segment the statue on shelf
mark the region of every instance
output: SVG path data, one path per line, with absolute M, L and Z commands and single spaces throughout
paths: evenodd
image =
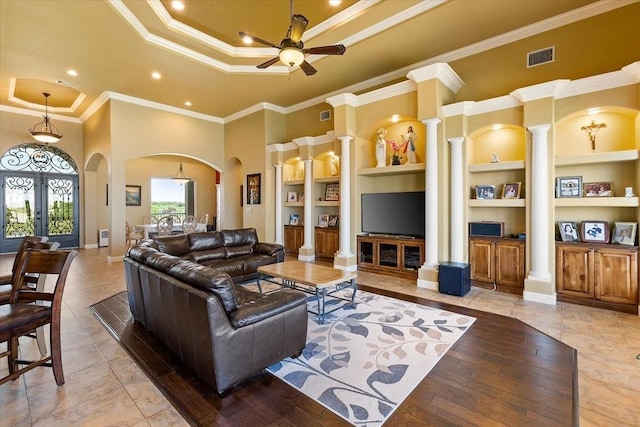
M 332 154 L 330 161 L 330 175 L 333 176 L 337 176 L 338 174 L 338 168 L 337 163 L 338 161 L 337 156 L 333 155 Z
M 413 130 L 412 126 L 409 126 L 406 137 L 403 135 L 400 136 L 405 144 L 405 150 L 407 157 L 407 163 L 416 163 L 416 143 L 417 135 Z
M 497 153 L 494 152 L 492 155 L 491 159 L 491 163 L 499 163 L 500 161 L 500 160 Z
M 388 132 L 383 128 L 379 128 L 376 132 L 377 136 L 378 135 L 376 143 L 376 160 L 377 162 L 376 167 L 386 167 L 386 146 L 387 142 L 384 138 Z

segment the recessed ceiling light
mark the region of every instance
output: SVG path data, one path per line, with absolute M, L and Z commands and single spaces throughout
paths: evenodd
M 602 111 L 601 110 L 600 108 L 591 108 L 587 110 L 587 114 L 592 115 L 598 114 Z
M 332 6 L 337 6 L 341 4 L 341 0 L 329 0 L 329 4 Z
M 185 103 L 185 107 L 186 106 L 190 107 L 192 104 L 190 101 L 186 101 Z
M 242 38 L 243 43 L 248 44 L 252 44 L 253 42 L 253 40 L 250 36 L 246 35 Z
M 179 0 L 173 0 L 171 3 L 172 8 L 175 10 L 181 11 L 184 10 L 185 6 L 183 2 Z
M 158 72 L 153 72 L 151 76 L 152 76 L 152 78 L 156 79 L 160 79 L 162 77 L 160 73 Z
M 398 114 L 395 114 L 391 116 L 391 121 L 395 123 L 399 121 L 400 117 Z
M 76 70 L 70 69 L 68 71 L 67 69 L 67 74 L 71 76 L 78 76 L 78 72 Z
M 491 129 L 494 130 L 498 130 L 502 129 L 503 126 L 500 124 L 495 124 L 491 126 Z

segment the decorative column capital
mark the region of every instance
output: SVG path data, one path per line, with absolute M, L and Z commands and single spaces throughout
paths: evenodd
M 463 137 L 454 137 L 452 138 L 448 138 L 448 142 L 453 146 L 461 145 L 465 138 Z
M 527 128 L 533 135 L 538 136 L 545 134 L 549 131 L 550 127 L 550 124 L 545 124 L 541 125 L 531 126 Z
M 442 121 L 438 118 L 432 118 L 423 120 L 422 119 L 422 123 L 428 126 L 431 125 L 435 125 L 437 126 Z
M 278 168 L 282 168 L 283 166 L 283 164 L 279 163 L 272 166 L 277 169 Z
M 343 135 L 336 138 L 338 139 L 343 143 L 347 144 L 353 140 L 354 138 L 353 136 L 347 135 Z

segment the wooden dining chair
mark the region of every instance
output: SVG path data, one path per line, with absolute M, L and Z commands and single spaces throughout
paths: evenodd
M 48 236 L 24 236 L 17 250 L 12 267 L 12 271 L 0 273 L 0 304 L 8 303 L 10 298 L 12 288 L 12 284 L 14 280 L 15 273 L 18 267 L 18 263 L 25 249 L 28 242 L 38 243 L 39 242 L 48 242 Z
M 20 266 L 13 287 L 9 304 L 0 305 L 0 342 L 8 342 L 8 364 L 9 374 L 0 379 L 0 385 L 8 381 L 16 378 L 35 367 L 42 366 L 52 367 L 55 380 L 58 386 L 65 384 L 62 363 L 60 332 L 60 317 L 62 306 L 62 299 L 68 273 L 73 259 L 77 256 L 78 252 L 74 250 L 59 250 L 54 251 L 28 248 L 19 261 Z M 35 361 L 18 360 L 18 348 L 19 338 L 42 326 L 50 325 L 50 354 Z M 44 289 L 38 290 L 24 290 L 26 278 L 33 275 L 57 275 L 53 289 L 48 292 Z
M 172 235 L 174 220 L 170 216 L 166 216 L 158 219 L 157 228 L 157 235 L 161 237 L 164 236 L 170 236 Z
M 193 215 L 187 215 L 183 221 L 182 224 L 182 233 L 187 234 L 192 233 L 196 231 L 198 225 L 196 217 Z
M 127 247 L 131 247 L 133 243 L 139 243 L 144 237 L 144 230 L 139 227 L 133 226 L 133 227 L 129 225 L 128 221 L 125 221 L 126 243 Z

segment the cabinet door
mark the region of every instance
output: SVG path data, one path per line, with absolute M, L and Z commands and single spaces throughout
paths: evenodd
M 598 248 L 594 254 L 594 264 L 595 298 L 606 302 L 636 304 L 637 300 L 638 286 L 638 280 L 637 275 L 638 271 L 637 256 L 638 251 L 614 248 Z
M 303 241 L 303 228 L 298 226 L 284 226 L 284 244 L 286 253 L 291 254 L 297 254 L 301 245 L 302 247 Z
M 358 264 L 364 266 L 374 266 L 376 262 L 376 252 L 375 254 L 376 245 L 374 240 L 360 237 L 358 237 Z
M 489 240 L 480 240 L 474 239 L 469 242 L 470 261 L 471 267 L 470 276 L 471 280 L 490 283 L 494 283 L 495 279 L 494 263 L 495 251 L 495 246 L 493 241 Z
M 593 274 L 594 276 L 593 263 L 593 250 L 587 247 L 563 245 L 558 245 L 556 249 L 556 285 L 558 293 L 588 298 L 593 298 L 594 293 L 593 289 L 594 285 Z
M 419 270 L 424 261 L 424 245 L 418 243 L 414 244 L 408 243 L 402 244 L 402 269 L 405 271 L 415 271 Z
M 383 268 L 388 268 L 398 270 L 400 265 L 399 261 L 400 255 L 400 243 L 392 242 L 378 242 L 377 253 L 378 251 L 378 267 Z
M 496 242 L 495 250 L 496 252 L 496 262 L 495 271 L 497 284 L 520 288 L 524 288 L 524 241 L 502 241 Z
M 333 258 L 338 249 L 338 234 L 336 229 L 321 228 L 319 226 L 316 230 L 316 239 L 315 248 L 317 256 L 328 257 Z

